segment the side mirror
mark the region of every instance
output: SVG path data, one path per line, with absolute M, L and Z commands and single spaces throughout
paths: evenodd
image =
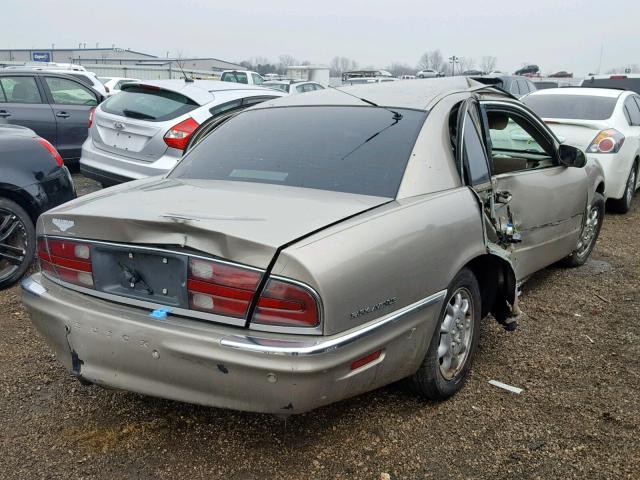
M 585 155 L 583 151 L 575 147 L 568 145 L 561 144 L 558 151 L 560 164 L 567 167 L 572 167 L 581 168 L 586 165 L 586 159 Z

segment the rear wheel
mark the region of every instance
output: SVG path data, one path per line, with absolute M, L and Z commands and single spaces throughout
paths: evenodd
M 603 223 L 605 211 L 605 200 L 603 195 L 599 193 L 595 193 L 592 203 L 587 209 L 585 213 L 585 218 L 580 236 L 575 248 L 568 257 L 561 262 L 564 266 L 571 267 L 578 267 L 584 264 L 589 257 L 597 241 L 598 236 Z
M 32 263 L 35 252 L 35 231 L 31 219 L 24 209 L 11 200 L 0 198 L 0 289 L 9 287 L 19 280 L 24 274 Z
M 478 283 L 473 273 L 467 269 L 463 269 L 453 280 L 448 290 L 447 299 L 440 314 L 437 326 L 422 364 L 416 373 L 407 379 L 408 386 L 414 393 L 432 400 L 445 400 L 462 388 L 469 372 L 479 339 L 481 314 L 481 297 Z
M 620 213 L 627 213 L 630 209 L 632 200 L 635 192 L 637 181 L 638 165 L 636 161 L 630 171 L 625 188 L 622 198 L 608 200 L 612 211 Z

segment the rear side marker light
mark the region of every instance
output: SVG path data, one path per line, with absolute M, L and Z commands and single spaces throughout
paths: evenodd
M 90 245 L 79 242 L 59 239 L 49 239 L 45 237 L 38 239 L 38 256 L 41 270 L 54 278 L 70 283 L 89 288 L 93 288 L 94 284 L 92 272 L 91 253 Z
M 37 141 L 50 153 L 60 168 L 64 165 L 63 159 L 53 145 L 45 139 L 37 136 Z
M 190 117 L 185 120 L 175 125 L 165 134 L 164 139 L 165 142 L 169 147 L 181 150 L 185 150 L 191 137 L 195 130 L 199 127 L 199 123 Z
M 587 153 L 597 153 L 610 154 L 617 153 L 624 143 L 625 139 L 624 135 L 620 132 L 614 129 L 607 129 L 598 133 L 598 134 L 587 148 Z
M 362 367 L 377 360 L 381 355 L 384 349 L 381 349 L 370 354 L 357 360 L 352 363 L 350 368 L 352 371 Z

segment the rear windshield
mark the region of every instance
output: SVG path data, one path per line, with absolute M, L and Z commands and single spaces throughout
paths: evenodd
M 248 78 L 246 72 L 224 72 L 221 77 L 221 81 L 224 81 L 237 83 L 248 84 Z
M 426 117 L 426 112 L 398 109 L 401 118 L 388 110 L 374 107 L 316 107 L 271 108 L 252 110 L 241 113 L 216 129 L 198 144 L 171 173 L 171 177 L 195 179 L 210 179 L 274 184 L 394 198 L 397 192 L 417 136 Z
M 197 103 L 182 94 L 165 90 L 130 84 L 126 84 L 118 95 L 114 95 L 101 104 L 101 109 L 108 113 L 127 117 L 153 121 L 164 121 L 176 118 L 198 107 Z
M 606 78 L 602 79 L 586 79 L 583 81 L 581 86 L 585 87 L 589 87 L 612 88 L 630 90 L 640 94 L 640 78 Z
M 529 95 L 521 100 L 534 111 L 539 117 L 545 118 L 579 119 L 590 120 L 602 120 L 610 118 L 617 102 L 617 98 L 585 95 L 571 95 L 550 94 L 546 95 Z

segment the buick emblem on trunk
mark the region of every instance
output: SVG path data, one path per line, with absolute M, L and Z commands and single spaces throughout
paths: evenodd
M 125 127 L 124 126 L 123 124 L 119 122 L 115 122 L 114 125 L 115 128 L 119 130 L 121 130 Z

